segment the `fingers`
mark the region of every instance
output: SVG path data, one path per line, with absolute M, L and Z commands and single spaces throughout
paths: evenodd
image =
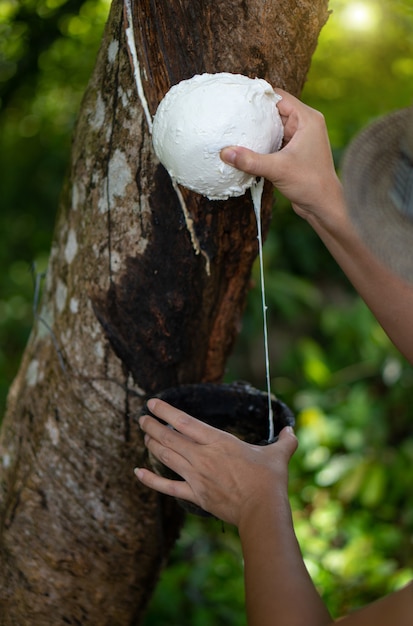
M 265 155 L 257 153 L 241 146 L 232 146 L 223 149 L 220 154 L 222 160 L 238 169 L 255 176 L 263 177 L 272 180 L 274 169 L 274 158 L 276 154 Z
M 277 103 L 277 107 L 281 115 L 287 117 L 298 107 L 303 106 L 303 103 L 298 99 L 289 93 L 279 88 L 275 88 L 274 90 L 280 97 L 281 95 L 281 100 Z
M 220 154 L 221 159 L 226 163 L 235 167 L 240 170 L 253 175 L 263 177 L 272 180 L 274 168 L 273 154 L 269 155 L 261 154 L 240 146 L 230 146 L 223 149 Z M 290 116 L 299 101 L 288 93 L 280 89 L 275 89 L 276 93 L 282 98 L 277 105 L 284 127 L 287 125 Z
M 269 154 L 260 154 L 240 146 L 228 146 L 221 151 L 220 155 L 222 160 L 240 170 L 255 176 L 264 177 L 276 184 L 284 178 L 291 168 L 292 163 L 288 159 L 288 150 L 283 149 L 275 153 Z M 281 89 L 276 89 L 276 93 L 282 98 L 277 104 L 284 128 L 284 149 L 296 135 L 301 137 L 303 129 L 307 128 L 308 123 L 318 125 L 323 121 L 321 114 Z
M 284 140 L 290 138 L 290 128 L 292 125 L 293 120 L 297 120 L 297 112 L 306 106 L 302 102 L 290 94 L 280 89 L 275 89 L 276 93 L 281 96 L 281 100 L 277 104 L 277 108 L 282 120 L 284 127 Z
M 135 468 L 134 472 L 139 481 L 146 486 L 166 495 L 172 496 L 177 498 L 194 502 L 193 493 L 187 482 L 182 481 L 173 481 L 157 475 L 149 470 L 144 468 Z
M 172 427 L 168 427 L 149 415 L 142 416 L 138 422 L 145 433 L 145 443 L 150 452 L 162 463 L 185 479 L 190 472 L 191 465 L 196 464 L 202 447 L 209 443 L 213 443 L 217 438 L 225 437 L 224 433 L 205 424 L 159 399 L 151 399 L 147 404 L 152 413 Z
M 164 465 L 183 478 L 185 477 L 188 469 L 190 469 L 192 456 L 191 451 L 191 442 L 178 433 L 165 426 L 158 423 L 154 425 L 159 429 L 154 431 L 149 427 L 145 436 L 145 443 L 148 450 Z M 149 435 L 150 432 L 154 432 L 154 436 Z
M 277 108 L 280 114 L 284 127 L 284 144 L 289 142 L 299 128 L 311 118 L 323 117 L 318 111 L 309 106 L 290 94 L 280 89 L 276 89 L 275 92 L 283 98 L 277 103 Z
M 250 445 L 229 434 L 206 425 L 160 400 L 156 399 L 147 403 L 151 411 L 174 428 L 169 427 L 150 416 L 143 416 L 140 421 L 142 427 L 145 432 L 145 442 L 152 455 L 180 476 L 183 480 L 171 480 L 158 475 L 146 468 L 135 468 L 135 475 L 142 484 L 166 495 L 190 502 L 231 523 L 238 524 L 244 504 L 249 499 L 248 494 L 255 495 L 266 490 L 268 485 L 278 481 L 282 488 L 286 486 L 288 478 L 287 465 L 297 446 L 297 440 L 292 429 L 287 427 L 282 430 L 276 443 L 266 446 Z M 192 434 L 198 441 L 190 437 L 188 433 Z
M 298 441 L 292 428 L 288 426 L 281 430 L 276 441 L 266 446 L 260 447 L 264 456 L 263 464 L 269 467 L 271 466 L 273 462 L 287 468 L 288 465 L 292 457 L 298 446 Z
M 208 443 L 211 439 L 215 430 L 206 424 L 192 417 L 186 413 L 173 407 L 167 403 L 159 399 L 154 398 L 148 401 L 147 406 L 152 413 L 173 427 L 177 431 L 197 443 Z M 145 420 L 146 416 L 140 420 L 141 427 L 147 432 L 147 424 L 150 424 L 152 429 L 155 425 Z

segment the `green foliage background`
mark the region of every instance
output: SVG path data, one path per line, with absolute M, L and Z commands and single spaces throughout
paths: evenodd
M 413 578 L 413 440 L 410 401 L 413 389 L 413 370 L 394 348 L 307 224 L 299 220 L 283 198 L 276 196 L 271 231 L 264 247 L 267 301 L 269 306 L 272 389 L 296 411 L 300 446 L 292 462 L 290 490 L 297 532 L 308 568 L 334 615 L 341 614 L 396 588 Z M 38 272 L 45 270 L 58 198 L 69 155 L 71 134 L 83 92 L 94 63 L 108 9 L 107 0 L 2 0 L 0 4 L 0 262 L 3 270 L 0 276 L 0 412 L 4 410 L 7 389 L 15 374 L 33 319 L 34 284 L 31 266 Z M 304 101 L 325 113 L 337 167 L 346 146 L 357 131 L 378 116 L 413 102 L 413 0 L 331 0 L 332 16 L 323 30 L 303 95 Z M 244 626 L 242 558 L 236 532 L 217 521 L 190 517 L 163 575 L 146 617 L 145 626 L 201 626 L 213 623 L 231 626 Z M 251 291 L 238 344 L 228 364 L 227 379 L 245 378 L 258 387 L 265 388 L 261 308 L 258 267 L 254 268 L 256 286 Z M 350 11 L 358 7 L 371 10 L 367 23 L 350 22 Z

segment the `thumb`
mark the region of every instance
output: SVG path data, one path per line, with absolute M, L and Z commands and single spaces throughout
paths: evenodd
M 274 156 L 276 159 L 276 153 L 272 154 L 261 154 L 240 146 L 231 146 L 223 149 L 220 154 L 221 159 L 226 163 L 231 165 L 240 170 L 252 175 L 266 178 L 272 180 L 274 172 Z
M 276 445 L 282 445 L 288 457 L 289 461 L 298 447 L 298 441 L 295 435 L 294 431 L 292 427 L 286 426 L 288 427 L 283 428 L 279 435 L 278 441 Z

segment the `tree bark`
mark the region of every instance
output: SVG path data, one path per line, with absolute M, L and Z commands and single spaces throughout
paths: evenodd
M 137 421 L 146 396 L 183 383 L 220 381 L 240 324 L 252 264 L 257 254 L 256 223 L 249 196 L 215 203 L 181 188 L 181 199 L 153 153 L 148 123 L 162 97 L 171 85 L 196 73 L 226 71 L 261 77 L 298 95 L 301 90 L 321 27 L 327 19 L 327 0 L 139 0 L 128 6 L 114 0 L 93 76 L 86 91 L 74 137 L 70 170 L 62 195 L 41 306 L 17 376 L 11 388 L 0 441 L 0 624 L 5 625 L 93 624 L 101 626 L 138 624 L 168 553 L 179 532 L 184 515 L 175 502 L 142 488 L 133 477 L 133 467 L 144 462 L 145 452 Z M 268 227 L 272 203 L 272 189 L 266 186 L 263 203 L 263 224 Z

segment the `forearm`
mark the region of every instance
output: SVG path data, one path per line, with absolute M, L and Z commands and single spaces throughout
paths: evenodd
M 324 626 L 331 623 L 331 618 L 318 593 L 306 569 L 293 528 L 290 506 L 286 495 L 281 494 L 276 499 L 271 498 L 251 510 L 251 514 L 244 519 L 239 527 L 239 532 L 244 556 L 246 600 L 248 626 L 314 626 Z
M 361 609 L 338 621 L 340 626 L 394 626 L 411 626 L 413 613 L 413 584 L 412 581 L 409 585 Z
M 293 528 L 290 506 L 287 495 L 280 490 L 280 494 L 270 494 L 266 500 L 255 506 L 251 506 L 249 512 L 243 517 L 239 526 L 239 531 L 243 552 L 248 626 L 333 626 L 334 623 L 351 626 L 411 626 L 413 611 L 413 583 L 395 593 L 385 597 L 362 609 L 354 612 L 336 622 L 331 617 L 307 572 Z
M 331 208 L 328 220 L 321 218 L 316 214 L 310 214 L 306 219 L 319 236 L 381 325 L 394 344 L 407 359 L 413 363 L 413 334 L 411 330 L 411 317 L 410 313 L 413 309 L 413 288 L 393 274 L 370 251 L 361 240 L 347 216 L 347 212 L 342 195 L 338 192 L 333 198 L 337 205 Z
M 375 258 L 363 243 L 349 220 L 341 186 L 336 174 L 324 118 L 317 112 L 283 91 L 277 90 L 283 99 L 277 105 L 284 122 L 284 146 L 279 152 L 268 155 L 257 154 L 245 148 L 233 146 L 222 151 L 220 158 L 247 173 L 268 178 L 282 194 L 290 200 L 297 214 L 307 220 L 320 237 L 369 307 L 393 342 L 408 359 L 413 363 L 413 336 L 409 311 L 413 310 L 413 287 L 404 283 Z

